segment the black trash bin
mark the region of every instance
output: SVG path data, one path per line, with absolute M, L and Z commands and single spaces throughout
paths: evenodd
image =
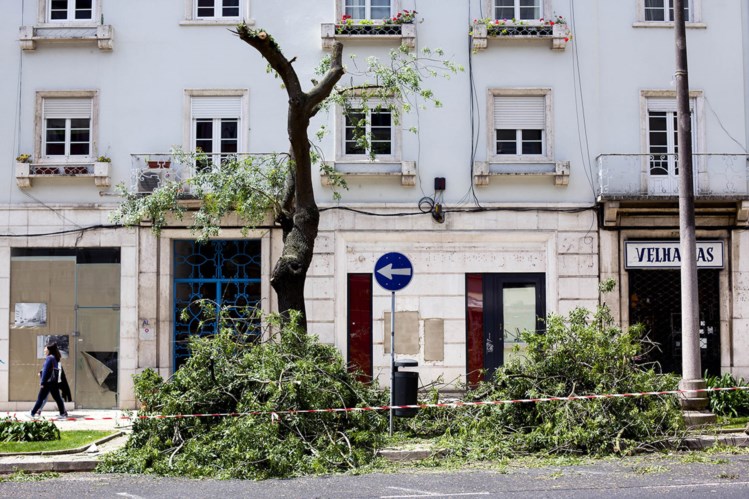
M 399 368 L 404 367 L 414 367 L 418 366 L 417 360 L 405 359 L 395 362 L 394 375 L 393 397 L 394 405 L 414 405 L 418 403 L 417 399 L 418 387 L 418 372 L 400 371 Z M 419 409 L 413 408 L 407 409 L 394 409 L 393 414 L 397 417 L 414 417 Z

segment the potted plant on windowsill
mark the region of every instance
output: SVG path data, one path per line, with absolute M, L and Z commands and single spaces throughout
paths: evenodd
M 100 187 L 108 187 L 109 183 L 111 166 L 111 160 L 107 155 L 103 155 L 96 158 L 93 170 L 95 184 Z
M 15 174 L 18 186 L 24 188 L 30 187 L 31 185 L 30 177 L 31 169 L 31 155 L 23 153 L 16 157 L 15 162 Z

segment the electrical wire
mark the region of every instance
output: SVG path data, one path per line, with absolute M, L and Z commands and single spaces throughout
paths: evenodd
M 17 96 L 16 117 L 16 121 L 14 125 L 13 138 L 13 147 L 17 155 L 21 155 L 20 148 L 20 133 L 22 121 L 22 99 L 23 91 L 22 78 L 23 72 L 24 50 L 19 50 L 19 61 L 17 81 Z M 12 168 L 9 171 L 10 178 L 8 182 L 8 199 L 11 201 L 13 189 L 14 172 Z M 21 0 L 21 13 L 20 26 L 24 26 L 23 17 L 25 9 L 25 0 Z
M 715 117 L 719 125 L 726 135 L 744 151 L 744 153 L 749 153 L 746 148 L 743 144 L 733 137 L 723 124 L 720 118 L 717 113 L 712 106 L 706 96 L 704 96 L 704 101 L 706 102 L 707 106 Z
M 477 109 L 479 105 L 478 100 L 478 96 L 476 91 L 472 60 L 473 54 L 472 39 L 468 36 L 468 65 L 469 87 L 469 112 L 471 139 L 471 145 L 469 171 L 470 169 L 469 188 L 465 195 L 458 201 L 458 205 L 466 204 L 471 199 L 476 206 L 482 206 L 476 194 L 473 178 L 476 154 L 478 150 L 480 123 L 477 123 L 478 116 Z M 471 26 L 471 17 L 470 0 L 468 0 L 468 22 Z M 483 18 L 483 14 L 481 2 L 479 2 L 479 10 Z
M 578 132 L 578 139 L 583 168 L 594 198 L 596 197 L 596 191 L 593 179 L 595 175 L 592 168 L 592 163 L 590 155 L 590 151 L 584 100 L 584 95 L 581 75 L 578 42 L 576 41 L 572 45 L 572 51 L 573 57 L 572 66 L 576 117 Z M 571 25 L 576 40 L 580 37 L 576 28 L 576 18 L 574 4 L 574 0 L 569 0 Z M 582 133 L 579 129 L 582 123 Z M 585 140 L 583 145 L 583 135 Z

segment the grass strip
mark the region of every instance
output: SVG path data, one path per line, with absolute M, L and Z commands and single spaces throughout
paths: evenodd
M 98 440 L 114 433 L 115 432 L 104 430 L 74 430 L 72 431 L 62 431 L 60 440 L 33 442 L 0 442 L 0 453 L 39 452 L 75 449 L 93 443 Z

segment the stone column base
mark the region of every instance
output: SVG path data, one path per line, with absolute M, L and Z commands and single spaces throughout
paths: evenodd
M 680 399 L 684 420 L 688 427 L 698 427 L 717 423 L 717 417 L 708 410 L 709 404 L 708 392 L 700 391 L 702 392 L 685 393 L 681 394 Z M 689 380 L 682 379 L 679 384 L 679 390 L 701 390 L 706 388 L 706 384 L 703 379 Z
M 698 411 L 707 410 L 709 403 L 709 401 L 707 392 L 701 391 L 702 392 L 682 393 L 680 396 L 680 402 L 681 406 L 684 411 Z M 704 390 L 706 387 L 706 382 L 702 379 L 686 380 L 682 379 L 679 383 L 679 390 Z
M 708 411 L 690 411 L 686 410 L 682 413 L 686 425 L 690 428 L 699 427 L 707 425 L 714 425 L 717 421 L 716 415 Z

